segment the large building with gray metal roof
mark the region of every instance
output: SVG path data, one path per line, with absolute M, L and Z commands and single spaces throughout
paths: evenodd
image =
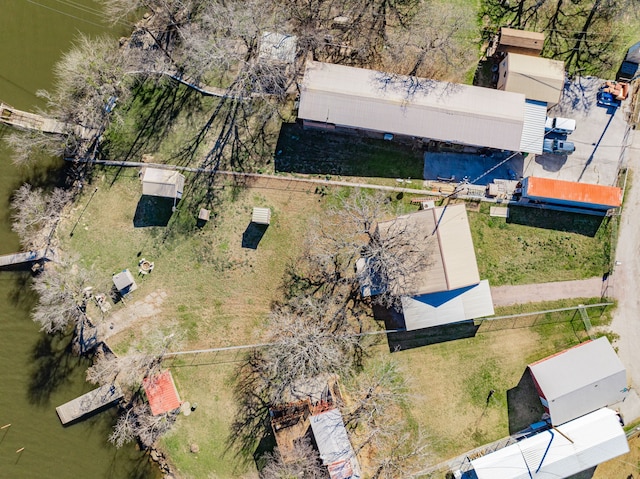
M 308 62 L 302 84 L 298 116 L 310 125 L 343 127 L 481 147 L 541 154 L 544 135 L 544 121 L 546 117 L 546 104 L 539 102 L 527 102 L 525 94 L 393 74 L 372 70 L 318 62 Z

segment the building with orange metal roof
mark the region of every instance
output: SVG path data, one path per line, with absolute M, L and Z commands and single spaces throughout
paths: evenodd
M 527 177 L 522 182 L 522 198 L 530 202 L 535 202 L 562 209 L 575 210 L 586 213 L 606 215 L 607 210 L 620 207 L 622 203 L 622 189 L 617 187 L 575 182 L 537 177 Z
M 144 378 L 142 384 L 150 406 L 153 415 L 158 415 L 170 412 L 180 408 L 181 402 L 172 375 L 168 369 L 157 375 L 149 378 Z

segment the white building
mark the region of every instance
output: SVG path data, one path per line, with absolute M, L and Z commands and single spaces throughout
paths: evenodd
M 625 398 L 628 390 L 627 385 L 626 370 L 606 337 L 602 337 L 596 340 L 589 341 L 529 365 L 529 368 L 544 408 L 550 415 L 552 424 L 559 425 L 606 406 L 612 405 L 621 401 Z
M 552 429 L 544 431 L 510 446 L 471 461 L 472 466 L 478 479 L 552 479 L 567 478 L 609 460 L 629 452 L 629 448 L 625 433 L 615 412 L 607 408 L 603 408 L 592 413 Z
M 172 198 L 177 200 L 182 198 L 184 188 L 185 176 L 173 170 L 145 167 L 142 179 L 142 194 L 145 195 L 165 197 Z

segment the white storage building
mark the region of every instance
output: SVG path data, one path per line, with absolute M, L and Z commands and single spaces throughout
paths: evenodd
M 617 403 L 623 400 L 628 392 L 625 368 L 605 336 L 595 340 L 587 342 L 529 365 L 529 368 L 544 408 L 550 414 L 552 425 L 562 424 L 603 407 Z
M 185 176 L 176 171 L 165 169 L 145 167 L 142 179 L 143 195 L 166 197 L 176 199 L 181 199 L 184 190 Z
M 552 429 L 537 434 L 505 448 L 471 461 L 477 479 L 550 479 L 567 478 L 609 460 L 629 452 L 629 448 L 625 433 L 615 412 L 607 408 L 603 408 L 592 413 Z

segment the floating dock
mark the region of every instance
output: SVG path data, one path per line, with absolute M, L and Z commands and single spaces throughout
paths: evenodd
M 112 405 L 123 397 L 122 391 L 118 385 L 107 385 L 100 387 L 85 394 L 56 408 L 56 411 L 63 425 L 67 424 L 99 410 Z
M 46 249 L 41 249 L 43 250 L 38 250 L 12 254 L 4 255 L 0 256 L 0 268 L 13 265 L 38 261 L 45 258 L 46 253 Z
M 90 129 L 85 127 L 73 125 L 37 114 L 23 111 L 16 109 L 7 104 L 0 102 L 0 123 L 2 123 L 27 130 L 38 131 L 45 133 L 59 134 L 64 135 L 73 132 L 82 139 L 91 139 L 97 134 L 97 130 Z

